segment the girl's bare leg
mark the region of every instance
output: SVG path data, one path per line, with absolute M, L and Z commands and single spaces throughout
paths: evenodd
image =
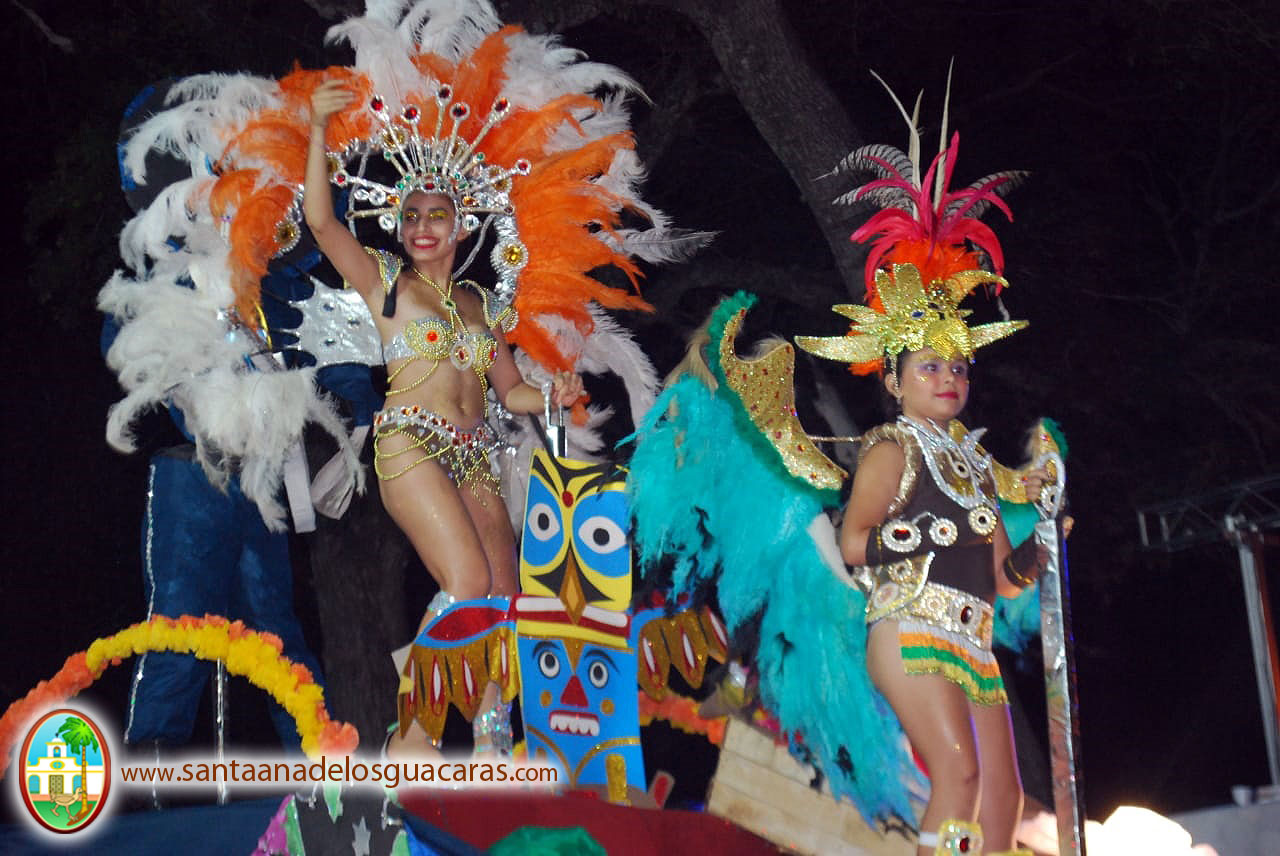
M 392 480 L 379 482 L 383 502 L 389 514 L 409 539 L 418 555 L 441 589 L 461 600 L 483 597 L 489 593 L 491 586 L 489 565 L 481 538 L 467 508 L 463 494 L 435 461 L 425 461 Z
M 442 590 L 461 600 L 483 597 L 490 593 L 491 576 L 483 542 L 468 510 L 464 496 L 437 463 L 426 460 L 393 480 L 379 482 L 383 502 L 389 514 L 409 539 L 422 562 Z M 430 739 L 420 727 L 413 727 L 402 737 L 395 735 L 388 742 L 387 753 L 392 758 L 438 754 Z M 418 626 L 419 633 L 432 616 L 425 612 Z
M 462 498 L 482 545 L 490 572 L 490 596 L 514 596 L 518 590 L 515 539 L 506 506 L 496 490 L 486 486 L 473 491 L 469 488 L 462 491 Z M 499 710 L 500 690 L 497 684 L 490 682 L 486 687 L 478 710 L 476 724 L 473 730 L 477 751 L 496 749 L 505 750 L 510 737 L 509 708 Z M 484 725 L 485 716 L 498 716 L 504 723 L 498 726 Z
M 931 797 L 921 821 L 921 832 L 936 832 L 949 818 L 972 822 L 977 817 L 981 779 L 978 752 L 968 699 L 961 688 L 939 674 L 907 675 L 904 670 L 899 647 L 897 621 L 883 619 L 871 628 L 868 641 L 868 667 L 873 683 L 891 704 L 908 738 L 927 766 L 931 783 Z M 917 849 L 918 856 L 931 856 L 935 848 L 922 846 Z
M 970 703 L 970 713 L 976 730 L 982 775 L 980 805 L 978 819 L 983 830 L 986 852 L 1013 850 L 1016 829 L 1021 817 L 1023 798 L 1010 715 L 1006 705 L 982 705 Z

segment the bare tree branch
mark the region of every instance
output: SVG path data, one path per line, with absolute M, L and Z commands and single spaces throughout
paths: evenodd
M 55 33 L 36 12 L 16 0 L 10 0 L 16 8 L 24 12 L 51 44 L 68 54 L 76 52 L 71 39 Z

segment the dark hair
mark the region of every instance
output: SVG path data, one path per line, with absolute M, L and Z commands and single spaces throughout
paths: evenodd
M 902 365 L 906 351 L 901 351 L 892 356 L 887 355 L 883 358 L 881 370 L 877 376 L 881 379 L 880 392 L 881 408 L 887 420 L 892 421 L 901 413 L 901 404 L 899 399 L 893 395 L 883 383 L 885 377 L 892 375 L 900 382 Z

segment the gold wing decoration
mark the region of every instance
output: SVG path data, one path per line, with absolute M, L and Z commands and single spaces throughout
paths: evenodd
M 1028 463 L 1018 468 L 1008 467 L 992 459 L 992 470 L 998 496 L 1007 502 L 1028 503 L 1024 478 L 1030 471 L 1042 467 L 1049 473 L 1049 483 L 1061 483 L 1063 479 L 1062 461 L 1063 451 L 1053 432 L 1049 430 L 1046 420 L 1040 420 L 1033 430 L 1027 446 Z M 949 432 L 960 443 L 968 432 L 958 420 L 952 420 Z M 985 454 L 985 450 L 978 446 L 979 453 Z
M 518 658 L 514 620 L 509 616 L 506 598 L 493 598 L 486 601 L 463 602 L 432 620 L 416 639 L 402 668 L 398 701 L 398 730 L 403 738 L 415 719 L 433 740 L 440 739 L 450 703 L 469 721 L 476 715 L 486 686 L 490 681 L 498 685 L 504 701 L 510 701 L 519 691 Z
M 668 690 L 669 671 L 673 666 L 690 686 L 696 688 L 700 686 L 705 674 L 708 658 L 724 663 L 728 656 L 727 632 L 722 622 L 708 606 L 696 610 L 688 609 L 667 616 L 660 610 L 647 610 L 636 617 L 643 621 L 636 644 L 638 658 L 637 675 L 640 686 L 653 700 L 661 700 Z

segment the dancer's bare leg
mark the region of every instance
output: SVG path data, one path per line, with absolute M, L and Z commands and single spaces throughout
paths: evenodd
M 433 461 L 425 461 L 392 480 L 379 482 L 383 503 L 391 517 L 408 537 L 423 563 L 442 590 L 461 600 L 487 596 L 491 587 L 491 576 L 482 539 L 474 524 L 462 492 L 455 486 L 441 467 Z M 390 758 L 439 754 L 430 739 L 420 727 L 413 727 L 403 736 L 395 735 L 388 741 L 387 752 Z M 425 612 L 418 627 L 419 633 L 432 616 Z
M 970 712 L 977 735 L 981 771 L 981 792 L 978 819 L 983 831 L 986 851 L 993 852 L 1011 850 L 1015 847 L 1014 837 L 1021 815 L 1023 798 L 1010 715 L 1006 705 L 982 705 L 970 703 Z
M 919 753 L 928 769 L 931 785 L 931 797 L 921 821 L 921 832 L 936 832 L 949 818 L 972 822 L 977 815 L 981 779 L 978 750 L 967 697 L 961 688 L 942 676 L 933 674 L 907 675 L 903 669 L 896 620 L 882 620 L 872 627 L 868 641 L 868 669 L 874 684 L 890 703 L 914 749 Z M 918 847 L 918 856 L 931 856 L 935 847 Z
M 500 495 L 489 485 L 472 490 L 467 489 L 462 492 L 462 498 L 482 545 L 490 572 L 490 596 L 514 596 L 518 590 L 515 539 L 507 509 Z M 485 688 L 476 716 L 483 718 L 500 704 L 500 687 L 491 681 Z M 474 729 L 477 752 L 483 752 L 494 748 L 493 735 L 483 727 Z M 506 716 L 508 711 L 503 710 L 501 715 Z M 505 731 L 510 732 L 509 721 Z

